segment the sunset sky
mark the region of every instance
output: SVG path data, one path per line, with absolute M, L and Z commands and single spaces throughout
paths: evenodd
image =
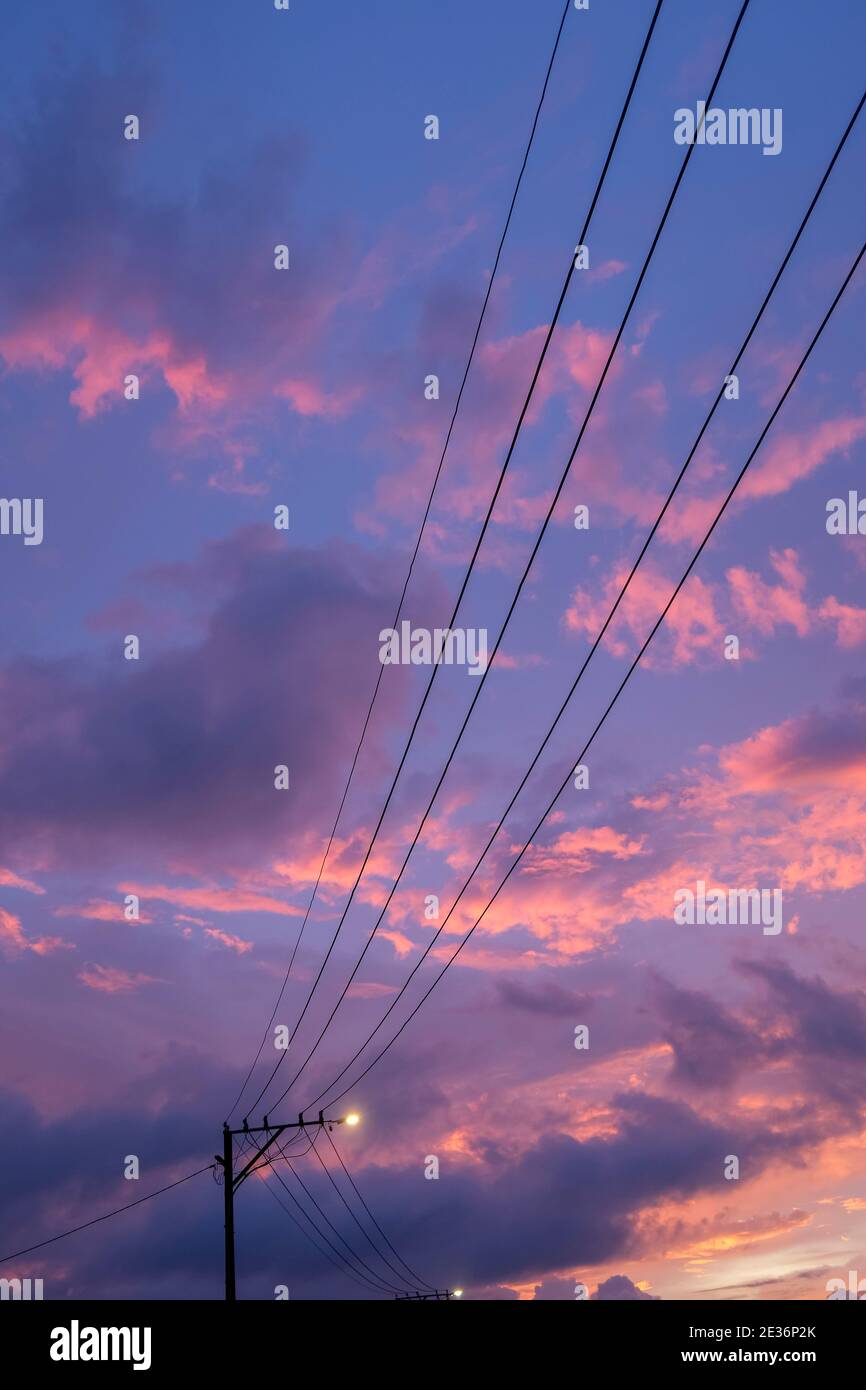
M 553 45 L 564 0 L 296 0 L 282 13 L 268 0 L 45 0 L 4 13 L 0 46 L 0 406 L 4 498 L 44 498 L 43 543 L 0 535 L 0 1254 L 34 1244 L 209 1163 L 274 1007 L 342 795 L 446 433 Z M 860 250 L 866 224 L 866 113 L 855 126 L 739 369 L 740 399 L 723 400 L 610 631 L 479 873 L 377 1040 L 381 1048 L 421 997 L 531 836 L 530 849 L 452 967 L 382 1061 L 335 1106 L 364 1117 L 333 1135 L 362 1195 L 397 1249 L 424 1279 L 484 1299 L 573 1298 L 576 1281 L 607 1297 L 825 1299 L 828 1278 L 866 1275 L 866 535 L 828 535 L 827 502 L 866 490 L 866 268 L 857 271 L 706 551 L 587 756 L 589 788 L 567 789 L 537 835 L 533 831 L 685 569 Z M 343 1005 L 277 1118 L 313 1104 L 375 1026 L 432 937 L 425 898 L 449 909 L 548 729 L 677 475 L 861 96 L 866 10 L 842 0 L 751 0 L 719 84 L 716 106 L 781 109 L 783 147 L 696 146 L 543 543 L 418 847 Z M 651 0 L 594 0 L 569 15 L 402 616 L 427 629 L 447 624 L 517 421 L 655 5 Z M 673 140 L 675 111 L 706 98 L 742 0 L 665 0 L 589 232 L 590 268 L 575 274 L 460 612 L 459 626 L 485 629 L 492 649 L 586 412 L 686 151 Z M 43 1277 L 46 1298 L 221 1298 L 223 1194 L 206 1174 L 132 1212 L 1 1267 L 0 1274 Z M 335 950 L 268 1101 L 271 1105 L 313 1045 L 375 924 L 479 681 L 461 666 L 442 666 Z M 388 666 L 324 875 L 275 1022 L 293 1026 L 322 961 L 381 810 L 431 672 Z M 267 1171 L 237 1194 L 239 1297 L 371 1298 L 310 1248 L 263 1188 L 285 1195 Z M 783 926 L 675 924 L 674 893 L 696 886 L 782 890 Z M 348 1215 L 311 1154 L 297 1168 L 335 1225 L 353 1240 Z M 275 1061 L 268 1041 L 250 1099 Z M 127 1155 L 139 1156 L 140 1180 L 122 1178 Z

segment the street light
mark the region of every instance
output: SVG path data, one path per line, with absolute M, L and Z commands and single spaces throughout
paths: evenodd
M 360 1122 L 360 1115 L 355 1112 L 351 1112 L 345 1116 L 345 1123 L 350 1126 L 353 1127 L 357 1126 Z

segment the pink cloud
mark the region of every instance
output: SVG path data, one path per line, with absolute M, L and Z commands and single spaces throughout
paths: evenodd
M 836 624 L 836 643 L 843 648 L 852 648 L 866 642 L 866 609 L 843 604 L 831 595 L 822 604 L 818 612 L 820 618 Z
M 160 982 L 159 980 L 142 973 L 130 973 L 118 968 L 94 964 L 87 967 L 78 974 L 78 978 L 89 988 L 97 991 L 111 994 L 132 992 L 147 984 Z
M 8 954 L 15 955 L 24 951 L 30 951 L 42 957 L 60 949 L 75 949 L 74 945 L 56 937 L 48 937 L 38 938 L 32 941 L 26 936 L 20 918 L 5 909 L 0 908 L 0 947 Z
M 782 552 L 770 551 L 771 564 L 783 582 L 778 585 L 768 585 L 756 574 L 737 566 L 729 570 L 726 575 L 735 608 L 755 630 L 764 635 L 771 635 L 779 624 L 789 624 L 800 637 L 805 636 L 811 630 L 811 612 L 804 599 L 805 577 L 800 569 L 797 553 L 791 548 Z
M 644 839 L 635 840 L 609 826 L 585 827 L 561 834 L 546 850 L 534 849 L 528 867 L 529 872 L 545 871 L 554 860 L 574 871 L 582 871 L 591 866 L 593 855 L 609 855 L 618 860 L 630 859 L 643 853 Z
M 363 389 L 358 386 L 353 386 L 329 393 L 311 380 L 291 379 L 283 382 L 276 387 L 276 395 L 288 400 L 297 414 L 306 417 L 319 417 L 329 419 L 343 418 L 363 396 Z
M 53 915 L 59 917 L 71 917 L 108 922 L 128 923 L 124 913 L 124 906 L 121 902 L 106 900 L 92 900 L 80 906 L 66 905 L 54 909 Z M 143 924 L 150 924 L 154 919 L 142 911 L 137 921 Z
M 676 667 L 691 663 L 706 651 L 715 649 L 719 654 L 724 633 L 716 613 L 712 587 L 694 574 L 683 587 L 668 613 L 654 649 L 650 648 L 645 659 L 647 666 L 664 662 Z M 667 579 L 654 567 L 648 564 L 637 571 L 605 636 L 605 645 L 617 656 L 624 657 L 644 641 L 674 589 L 674 582 Z M 609 575 L 600 594 L 594 598 L 586 589 L 576 589 L 564 617 L 566 628 L 595 640 L 628 574 L 628 569 L 623 566 Z M 668 646 L 662 646 L 666 635 Z
M 244 954 L 252 949 L 253 943 L 225 932 L 219 928 L 205 927 L 205 934 L 227 948 L 239 954 Z
M 156 884 L 120 884 L 120 892 L 137 894 L 142 900 L 155 899 L 183 907 L 221 912 L 264 912 L 282 915 L 301 915 L 300 909 L 279 899 L 237 887 L 212 887 L 195 889 Z
M 611 258 L 589 270 L 589 278 L 594 281 L 604 282 L 624 272 L 628 267 L 628 262 Z
M 22 878 L 12 871 L 6 868 L 0 867 L 0 886 L 17 888 L 31 893 L 40 895 L 45 893 L 45 889 L 32 881 Z
M 59 950 L 72 950 L 76 949 L 75 944 L 59 937 L 43 937 L 36 940 L 31 944 L 30 949 L 36 954 L 40 956 L 47 955 Z
M 15 331 L 0 338 L 0 354 L 9 368 L 39 370 L 70 370 L 77 383 L 69 398 L 83 419 L 90 419 L 113 402 L 123 403 L 124 377 L 131 372 L 145 377 L 158 372 L 174 392 L 182 410 L 198 405 L 213 405 L 225 399 L 228 389 L 210 378 L 203 356 L 189 358 L 173 345 L 167 331 L 150 332 L 138 339 L 91 317 L 58 307 L 49 314 L 19 325 Z
M 4 909 L 0 908 L 0 941 L 9 949 L 15 952 L 28 949 L 29 945 L 20 918 Z
M 798 481 L 814 471 L 836 452 L 841 452 L 846 456 L 854 443 L 866 436 L 866 415 L 847 415 L 824 421 L 818 425 L 795 432 L 789 432 L 766 449 L 762 460 L 752 466 L 738 489 L 741 498 L 757 498 L 777 495 L 786 491 Z
M 548 329 L 546 323 L 517 334 L 481 342 L 473 369 L 475 388 L 466 400 L 464 428 L 473 442 L 472 448 L 454 452 L 450 458 L 447 490 L 443 489 L 439 503 L 440 515 L 428 526 L 427 539 L 436 552 L 450 554 L 462 541 L 442 525 L 441 514 L 475 523 L 489 502 L 493 478 L 497 474 L 516 422 L 516 403 L 523 401 Z M 377 479 L 374 505 L 358 515 L 358 525 L 381 534 L 383 515 L 415 520 L 443 445 L 441 419 L 420 402 L 414 419 L 394 421 L 387 430 L 386 447 L 393 451 L 395 439 L 401 446 L 400 468 Z M 577 323 L 556 329 L 523 426 L 528 430 L 540 419 L 548 402 L 558 393 L 564 396 L 572 413 L 585 409 L 585 400 L 575 400 L 575 384 L 587 393 L 596 386 L 612 342 L 612 335 Z M 511 468 L 494 515 L 494 524 L 532 528 L 546 511 L 550 498 L 529 490 L 528 475 Z M 491 559 L 492 549 L 487 543 L 482 554 L 485 563 Z M 405 457 L 408 448 L 415 457 L 407 469 Z

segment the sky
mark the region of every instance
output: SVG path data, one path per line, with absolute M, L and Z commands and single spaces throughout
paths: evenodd
M 462 665 L 440 666 L 358 887 L 286 1059 L 272 1028 L 295 1025 L 342 918 L 432 671 L 380 662 L 444 443 L 561 16 L 562 0 L 333 0 L 333 4 L 167 0 L 48 0 L 5 13 L 0 51 L 0 404 L 4 498 L 43 500 L 42 543 L 0 534 L 0 1119 L 4 1136 L 0 1253 L 26 1248 L 212 1163 L 228 1113 L 266 1036 L 234 1123 L 328 1106 L 363 1117 L 332 1136 L 374 1218 L 423 1281 L 485 1300 L 573 1298 L 825 1299 L 830 1278 L 866 1277 L 866 954 L 862 934 L 866 876 L 866 539 L 828 531 L 828 504 L 862 490 L 866 455 L 865 269 L 857 269 L 697 564 L 584 759 L 589 785 L 567 787 L 538 825 L 685 570 L 855 261 L 864 234 L 866 116 L 856 122 L 756 331 L 597 653 L 469 887 L 399 1000 L 539 748 L 685 461 L 861 96 L 866 13 L 842 0 L 751 0 L 734 41 L 713 104 L 782 112 L 778 153 L 750 144 L 695 145 L 595 403 L 591 404 L 684 157 L 673 114 L 706 98 L 741 5 L 664 0 L 586 239 L 590 265 L 574 274 L 454 625 L 497 639 L 584 420 L 582 440 L 449 770 L 373 940 L 369 940 L 480 681 Z M 570 9 L 402 613 L 417 630 L 448 625 L 532 379 L 655 5 L 643 0 Z M 3 1276 L 43 1277 L 46 1298 L 221 1298 L 222 1193 L 208 1172 L 114 1220 L 2 1265 Z M 387 1296 L 325 1260 L 284 1214 L 280 1162 L 249 1179 L 236 1195 L 239 1297 L 333 1299 Z M 775 923 L 676 921 L 675 904 L 697 888 L 779 894 Z M 338 1230 L 388 1279 L 312 1152 L 293 1165 Z M 358 1080 L 452 955 L 525 845 L 521 861 L 446 974 L 382 1059 Z M 378 676 L 373 713 L 306 927 L 297 943 Z M 367 941 L 367 952 L 301 1078 L 274 1104 L 317 1040 Z M 331 1085 L 393 1002 L 375 1042 Z M 280 1079 L 246 1112 L 277 1060 Z M 326 1143 L 322 1161 L 352 1197 Z

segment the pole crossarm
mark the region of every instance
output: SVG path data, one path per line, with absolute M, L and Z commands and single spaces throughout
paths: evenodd
M 401 1293 L 395 1295 L 395 1300 L 400 1301 L 445 1301 L 454 1299 L 456 1295 L 454 1292 L 448 1289 L 442 1290 L 435 1290 L 431 1292 L 421 1292 Z
M 311 1127 L 329 1130 L 349 1119 L 355 1124 L 357 1117 L 328 1117 L 320 1110 L 316 1118 L 306 1120 L 302 1111 L 297 1120 L 273 1125 L 266 1114 L 262 1126 L 249 1126 L 246 1122 L 239 1128 L 232 1129 L 226 1123 L 223 1127 L 223 1154 L 214 1156 L 224 1173 L 225 1241 L 225 1267 L 226 1299 L 234 1302 L 236 1298 L 234 1236 L 234 1195 L 241 1183 L 259 1166 L 262 1158 L 284 1133 L 291 1130 L 303 1131 Z M 256 1148 L 251 1158 L 235 1173 L 233 1166 L 233 1141 L 235 1136 L 267 1135 L 267 1139 Z
M 269 1123 L 268 1116 L 264 1116 L 264 1123 L 260 1126 L 249 1126 L 245 1124 L 241 1128 L 233 1129 L 225 1125 L 223 1133 L 229 1137 L 259 1134 L 267 1134 L 267 1140 L 257 1148 L 255 1153 L 247 1162 L 231 1179 L 232 1190 L 236 1190 L 257 1164 L 259 1159 L 278 1141 L 282 1134 L 289 1130 L 304 1130 L 311 1127 L 331 1128 L 335 1125 L 345 1123 L 345 1117 L 326 1118 L 320 1110 L 316 1119 L 305 1119 L 302 1111 L 296 1121 L 280 1123 L 275 1126 Z M 215 1155 L 219 1163 L 225 1168 L 224 1160 Z

